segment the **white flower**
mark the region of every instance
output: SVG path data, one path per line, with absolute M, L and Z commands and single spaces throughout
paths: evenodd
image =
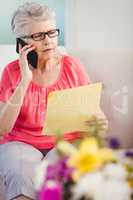
M 95 200 L 130 200 L 131 190 L 131 189 L 126 181 L 126 172 L 124 168 L 119 164 L 110 164 L 104 167 L 106 168 L 102 171 L 100 171 L 92 173 L 87 174 L 80 178 L 78 182 L 74 188 L 73 191 L 74 196 L 73 200 L 77 200 L 78 199 L 84 195 L 87 197 L 93 198 Z
M 115 162 L 115 164 L 111 163 L 111 164 L 106 165 L 104 168 L 103 172 L 106 177 L 109 178 L 121 179 L 122 181 L 122 179 L 125 180 L 127 176 L 127 172 L 124 167 L 120 164 L 116 164 Z
M 126 181 L 127 173 L 124 167 L 120 164 L 109 164 L 105 166 L 103 172 L 100 173 L 103 173 L 103 180 L 101 183 L 103 184 L 99 185 L 99 186 L 94 194 L 94 200 L 130 200 L 131 190 L 131 189 Z
M 130 187 L 129 187 L 127 182 L 123 181 L 121 181 L 113 179 L 105 179 L 101 185 L 99 185 L 99 186 L 94 194 L 94 200 L 130 200 L 131 191 Z
M 88 195 L 86 196 L 93 197 L 94 195 L 94 194 L 101 184 L 103 180 L 102 173 L 98 172 L 94 172 L 96 173 L 89 173 L 81 177 L 76 185 L 73 190 L 74 197 L 73 199 L 75 200 L 83 196 L 84 195 Z

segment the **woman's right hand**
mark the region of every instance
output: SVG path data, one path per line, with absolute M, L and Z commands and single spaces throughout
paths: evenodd
M 32 71 L 34 68 L 28 64 L 27 56 L 29 52 L 35 49 L 35 47 L 33 45 L 29 44 L 30 45 L 26 45 L 23 47 L 21 48 L 19 45 L 19 61 L 21 73 L 22 79 L 23 81 L 27 81 L 30 82 L 32 78 Z

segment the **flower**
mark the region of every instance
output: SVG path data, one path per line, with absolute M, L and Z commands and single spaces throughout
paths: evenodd
M 76 151 L 78 152 L 74 152 L 68 161 L 68 166 L 76 168 L 74 175 L 75 179 L 77 179 L 82 175 L 87 172 L 91 172 L 100 169 L 103 165 L 104 163 L 110 160 L 113 160 L 114 156 L 113 157 L 113 152 L 109 149 L 104 148 L 102 149 L 99 148 L 98 143 L 96 139 L 97 138 L 91 137 L 83 140 L 80 145 L 79 150 Z
M 131 193 L 131 189 L 126 181 L 126 170 L 121 165 L 109 164 L 101 171 L 94 172 L 92 173 L 88 173 L 80 178 L 80 179 L 75 186 L 73 190 L 73 194 L 74 198 L 72 199 L 78 199 L 79 197 L 81 198 L 84 196 L 88 197 L 86 198 L 91 198 L 97 200 L 110 200 L 114 199 L 125 200 L 129 200 L 130 198 Z
M 56 180 L 60 181 L 60 180 L 64 182 L 69 181 L 67 180 L 71 179 L 71 174 L 73 170 L 72 168 L 68 168 L 67 165 L 67 159 L 69 158 L 65 157 L 61 159 L 56 162 L 57 163 L 49 164 L 47 167 L 47 174 L 45 176 L 45 180 Z
M 102 182 L 102 175 L 98 170 L 97 172 L 89 173 L 88 173 L 85 175 L 81 176 L 79 180 L 77 182 L 73 188 L 73 199 L 83 198 L 81 197 L 86 196 L 87 196 L 91 198 L 93 197 L 95 192 L 96 192 L 96 190 Z
M 119 163 L 112 163 L 107 165 L 104 167 L 104 168 L 103 172 L 106 177 L 109 178 L 111 177 L 113 180 L 113 178 L 121 180 L 126 180 L 127 174 L 127 172 L 123 165 Z
M 120 144 L 119 140 L 113 137 L 109 138 L 108 137 L 109 145 L 112 149 L 118 149 L 120 146 Z
M 79 150 L 73 154 L 72 155 L 68 161 L 68 165 L 71 167 L 76 167 L 77 171 L 78 171 L 79 175 L 81 175 L 89 171 L 91 171 L 101 167 L 102 163 L 102 162 L 98 149 L 97 143 L 95 139 L 93 138 L 89 139 L 87 139 L 82 142 L 79 148 Z
M 125 155 L 128 157 L 132 157 L 133 159 L 133 150 L 129 150 L 125 152 Z
M 52 199 L 57 200 L 62 200 L 62 187 L 61 183 L 53 180 L 50 180 L 46 182 L 45 185 L 46 186 L 43 186 L 39 195 L 39 199 L 42 200 L 46 200 L 44 199 L 49 200 L 54 200 Z
M 104 138 L 99 136 L 99 129 L 101 132 L 101 122 L 99 126 L 98 120 L 96 123 L 96 130 L 95 127 L 95 118 L 93 118 L 93 123 L 88 122 L 91 124 L 91 129 L 89 129 L 89 134 L 86 134 L 78 144 L 71 144 L 63 140 L 63 138 L 58 136 L 58 138 L 54 152 L 54 159 L 49 159 L 48 155 L 42 162 L 36 171 L 37 176 L 35 182 L 36 180 L 36 189 L 38 192 L 38 200 L 82 200 L 80 199 L 89 200 L 87 199 L 96 200 L 132 200 L 133 192 L 133 151 L 121 150 L 118 147 L 119 141 L 115 140 L 115 138 L 111 139 Z M 90 135 L 90 130 L 92 131 Z

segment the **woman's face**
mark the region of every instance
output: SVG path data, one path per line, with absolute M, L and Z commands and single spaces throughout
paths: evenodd
M 38 54 L 39 58 L 39 59 L 46 60 L 51 58 L 55 55 L 56 49 L 58 42 L 58 36 L 52 37 L 52 38 L 47 35 L 45 35 L 45 38 L 41 40 L 37 41 L 35 41 L 31 38 L 32 39 L 28 39 L 28 43 L 32 44 L 37 48 L 35 49 Z M 33 22 L 30 26 L 30 35 L 37 33 L 43 32 L 47 32 L 53 30 L 57 29 L 56 28 L 56 24 L 54 20 L 49 20 L 45 21 Z

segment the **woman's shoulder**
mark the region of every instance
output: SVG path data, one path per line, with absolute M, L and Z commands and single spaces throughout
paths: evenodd
M 79 85 L 84 85 L 90 83 L 90 80 L 87 72 L 84 66 L 80 61 L 81 60 L 77 58 L 70 55 L 65 55 L 64 58 L 65 72 L 67 73 L 64 73 L 68 75 L 66 76 L 70 76 L 69 79 L 70 77 L 77 83 L 77 87 Z
M 64 62 L 67 63 L 71 64 L 74 63 L 80 62 L 79 59 L 70 55 L 64 55 Z
M 64 63 L 65 67 L 69 70 L 72 70 L 73 72 L 73 70 L 77 72 L 84 70 L 84 67 L 79 58 L 71 56 L 72 55 L 65 55 L 64 58 Z
M 19 59 L 15 60 L 7 64 L 4 69 L 5 69 L 12 72 L 19 70 L 19 60 L 17 60 Z
M 20 72 L 19 61 L 17 60 L 15 60 L 11 62 L 6 65 L 2 72 L 1 81 L 4 80 L 6 80 L 12 83 L 13 86 L 17 84 L 20 79 L 21 76 L 20 75 L 21 73 Z

